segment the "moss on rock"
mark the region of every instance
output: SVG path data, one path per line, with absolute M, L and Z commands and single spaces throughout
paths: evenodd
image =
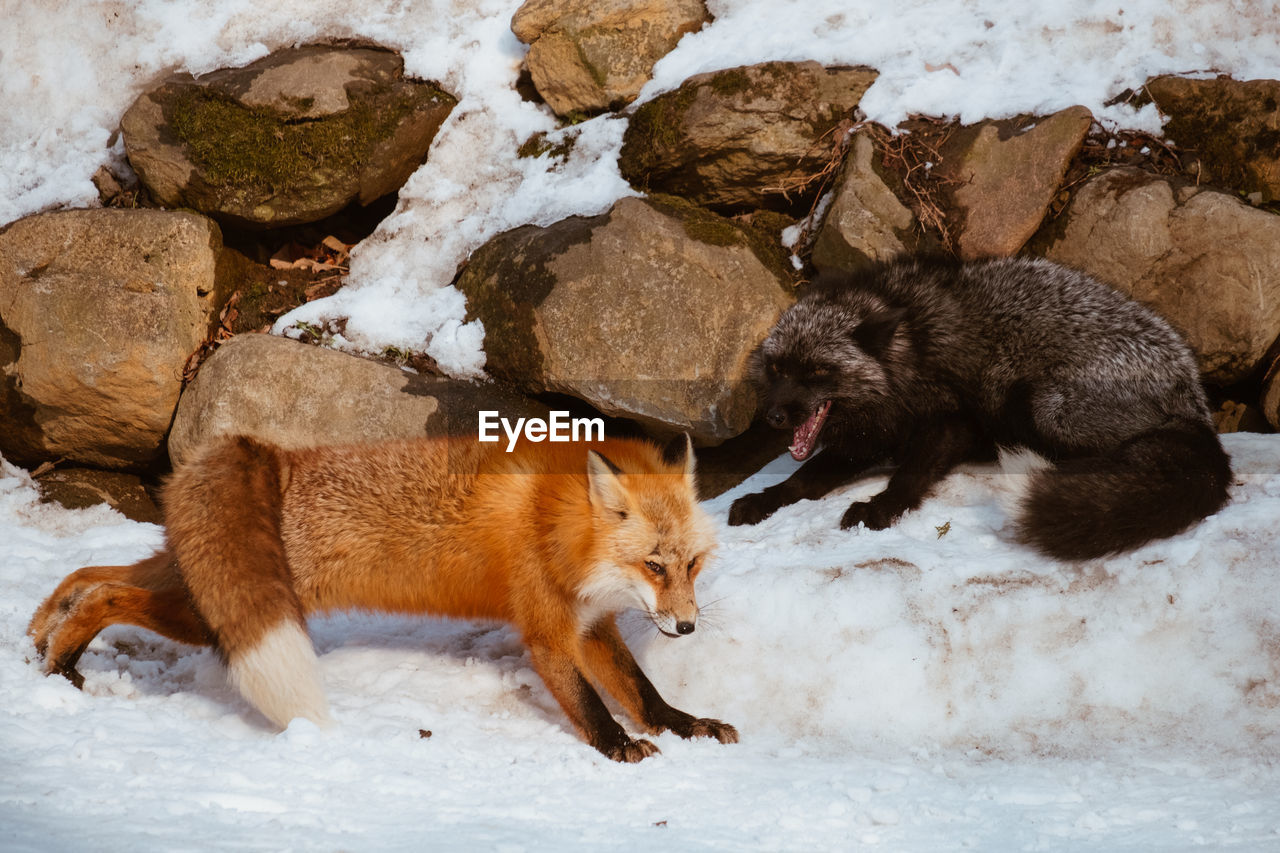
M 679 150 L 686 138 L 683 128 L 685 114 L 697 95 L 697 87 L 686 83 L 673 92 L 666 93 L 640 106 L 630 120 L 619 156 L 619 169 L 623 177 L 639 189 L 647 190 L 649 173 L 672 152 Z
M 835 126 L 852 116 L 861 96 L 876 78 L 875 70 L 864 68 L 826 68 L 815 62 L 769 62 L 689 77 L 678 89 L 659 96 L 637 108 L 626 131 L 619 159 L 620 173 L 639 191 L 672 193 L 727 214 L 768 207 L 793 214 L 807 209 L 816 194 L 815 176 L 824 174 L 838 141 L 827 137 Z
M 1258 193 L 1263 202 L 1280 201 L 1280 81 L 1270 80 L 1237 81 L 1224 77 L 1208 80 L 1196 80 L 1174 77 L 1160 77 L 1148 82 L 1146 90 L 1159 109 L 1168 116 L 1164 134 L 1188 154 L 1183 159 L 1193 177 L 1249 194 Z
M 571 217 L 544 228 L 532 225 L 523 226 L 497 236 L 473 253 L 454 284 L 467 298 L 466 322 L 478 319 L 484 324 L 489 373 L 518 381 L 541 382 L 543 374 L 542 349 L 537 339 L 535 310 L 548 297 L 557 280 L 548 265 L 572 246 L 589 240 L 594 229 L 608 221 L 608 213 L 594 217 Z
M 727 218 L 678 196 L 663 194 L 653 194 L 645 200 L 652 206 L 679 219 L 687 236 L 691 239 L 715 246 L 741 245 L 749 248 L 759 261 L 783 283 L 791 281 L 794 277 L 779 238 L 781 228 L 792 223 L 789 218 L 779 214 L 753 216 L 751 224 L 746 224 Z
M 452 97 L 437 91 L 426 95 L 384 91 L 375 99 L 359 99 L 339 115 L 320 120 L 288 121 L 271 109 L 247 106 L 216 89 L 190 85 L 178 87 L 166 104 L 165 116 L 174 135 L 184 145 L 193 162 L 201 168 L 205 181 L 214 187 L 231 187 L 244 192 L 282 192 L 317 170 L 340 174 L 363 167 L 379 140 L 389 136 L 396 126 L 425 100 L 436 103 Z

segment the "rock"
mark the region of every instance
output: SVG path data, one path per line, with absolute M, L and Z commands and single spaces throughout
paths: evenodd
M 1156 176 L 1130 167 L 1105 171 L 1081 186 L 1061 217 L 1034 240 L 1033 251 L 1092 274 L 1156 308 L 1186 334 L 1208 379 L 1225 384 L 1244 378 L 1262 358 L 1280 328 L 1280 216 L 1256 209 L 1228 194 Z
M 210 219 L 190 212 L 100 209 L 42 214 L 19 220 L 0 233 L 0 453 L 24 466 L 59 457 L 105 468 L 144 466 L 163 456 L 163 442 L 179 398 L 185 362 L 207 337 L 230 290 L 216 265 L 223 244 L 219 228 Z
M 953 186 L 949 194 L 960 217 L 955 240 L 957 253 L 963 259 L 1013 256 L 1037 230 L 1093 121 L 1091 111 L 1079 105 L 1048 116 L 984 122 L 959 129 L 943 148 L 937 175 Z
M 487 370 L 535 392 L 560 392 L 582 399 L 604 413 L 633 419 L 661 434 L 685 430 L 704 443 L 717 443 L 746 429 L 754 413 L 754 393 L 743 381 L 745 359 L 793 298 L 782 286 L 786 276 L 782 254 L 759 244 L 734 223 L 674 199 L 627 199 L 620 200 L 609 213 L 590 218 L 572 217 L 545 228 L 525 226 L 496 237 L 473 255 L 456 283 L 468 298 L 468 319 L 481 318 L 486 331 Z
M 659 96 L 638 107 L 625 133 L 618 165 L 624 177 L 640 191 L 670 193 L 726 212 L 765 207 L 787 208 L 810 196 L 817 186 L 806 181 L 827 167 L 840 141 L 832 132 L 843 120 L 849 118 L 878 73 L 868 68 L 825 68 L 815 62 L 772 62 L 689 77 L 677 90 Z
M 132 520 L 158 524 L 163 523 L 161 512 L 137 476 L 125 473 L 83 468 L 59 468 L 40 475 L 36 478 L 42 502 L 55 502 L 69 509 L 79 509 L 105 503 Z
M 374 361 L 266 334 L 246 334 L 234 337 L 208 358 L 181 398 L 169 439 L 169 456 L 175 466 L 190 458 L 193 450 L 204 441 L 219 435 L 244 434 L 288 448 L 429 435 L 477 436 L 479 409 L 497 410 L 505 417 L 546 417 L 546 407 L 492 385 L 418 375 Z
M 1145 89 L 1160 110 L 1168 117 L 1164 135 L 1187 154 L 1186 164 L 1194 177 L 1249 194 L 1257 193 L 1259 202 L 1280 201 L 1280 80 L 1237 81 L 1226 77 L 1206 80 L 1195 80 L 1177 77 L 1159 77 L 1147 82 Z
M 103 165 L 94 173 L 91 180 L 98 192 L 100 204 L 107 206 L 120 197 L 124 190 L 117 178 Z
M 336 213 L 353 201 L 365 205 L 398 189 L 423 160 L 437 130 L 457 101 L 433 84 L 404 79 L 402 59 L 396 54 L 374 49 L 311 46 L 282 50 L 242 68 L 216 71 L 196 79 L 180 74 L 139 97 L 122 118 L 121 127 L 128 158 L 154 200 L 167 207 L 189 207 L 238 225 L 263 229 L 312 222 Z
M 1212 414 L 1215 430 L 1221 434 L 1236 432 L 1268 432 L 1267 421 L 1262 411 L 1258 408 L 1248 404 L 1228 400 L 1223 402 L 1217 411 Z
M 650 78 L 653 65 L 674 47 L 684 34 L 696 31 L 711 19 L 702 0 L 603 0 L 590 4 L 570 3 L 565 0 L 528 0 L 516 13 L 511 22 L 512 32 L 530 47 L 525 62 L 538 93 L 559 116 L 618 109 L 633 101 Z
M 1262 384 L 1263 393 L 1261 402 L 1262 412 L 1266 420 L 1273 429 L 1280 430 L 1280 353 L 1271 362 L 1263 377 Z
M 925 247 L 923 233 L 911 211 L 903 204 L 885 182 L 876 162 L 876 146 L 870 134 L 860 131 L 853 138 L 831 203 L 813 244 L 811 258 L 814 265 L 821 270 L 834 269 L 848 271 Z

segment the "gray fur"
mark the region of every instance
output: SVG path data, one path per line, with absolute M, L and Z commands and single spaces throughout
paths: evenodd
M 919 503 L 930 484 L 958 462 L 992 455 L 996 444 L 1026 446 L 1056 461 L 1104 456 L 1161 429 L 1197 436 L 1192 443 L 1222 457 L 1200 486 L 1225 493 L 1220 474 L 1227 464 L 1217 443 L 1194 355 L 1177 331 L 1155 312 L 1085 274 L 1042 259 L 1013 258 L 967 263 L 918 257 L 880 265 L 853 277 L 820 281 L 782 317 L 754 355 L 751 370 L 760 389 L 762 411 L 776 427 L 796 427 L 826 399 L 833 403 L 819 438 L 828 469 L 837 460 L 856 474 L 871 462 L 867 455 L 878 452 L 899 462 L 902 477 L 867 505 L 854 504 L 844 521 L 882 528 Z M 805 497 L 836 476 L 810 471 L 807 482 L 801 481 L 768 497 L 754 495 L 735 504 L 730 523 L 752 523 L 793 500 Z M 1146 446 L 1143 465 L 1180 465 L 1185 448 L 1162 455 L 1171 445 L 1162 432 L 1158 452 Z M 1058 554 L 1064 549 L 1036 543 Z

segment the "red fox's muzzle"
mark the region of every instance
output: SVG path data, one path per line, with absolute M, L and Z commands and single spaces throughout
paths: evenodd
M 690 581 L 687 585 L 689 590 L 683 595 L 672 596 L 673 589 L 659 590 L 657 600 L 648 607 L 648 616 L 661 633 L 670 637 L 675 637 L 694 633 L 699 611 Z M 679 603 L 662 606 L 664 599 L 677 598 Z
M 693 633 L 696 627 L 696 611 L 689 619 L 680 619 L 669 613 L 651 613 L 650 618 L 661 633 L 670 637 L 675 637 Z

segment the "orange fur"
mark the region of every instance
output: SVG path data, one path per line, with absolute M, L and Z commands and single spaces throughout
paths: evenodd
M 462 439 L 425 439 L 287 451 L 244 438 L 216 440 L 173 476 L 164 493 L 168 550 L 132 567 L 91 567 L 70 575 L 37 610 L 30 628 L 49 670 L 76 679 L 75 661 L 98 630 L 115 622 L 138 624 L 183 642 L 215 644 L 245 696 L 280 726 L 296 715 L 328 721 L 312 663 L 296 640 L 309 613 L 351 608 L 506 621 L 518 629 L 541 676 L 583 738 L 614 759 L 635 761 L 657 750 L 651 743 L 629 738 L 604 707 L 590 680 L 612 693 L 643 729 L 736 741 L 736 731 L 719 721 L 695 718 L 664 703 L 617 634 L 613 614 L 630 606 L 644 610 L 661 630 L 671 635 L 692 632 L 698 614 L 693 582 L 715 546 L 709 522 L 696 503 L 691 447 L 674 463 L 648 442 L 617 439 L 588 443 L 522 444 L 514 453 Z

